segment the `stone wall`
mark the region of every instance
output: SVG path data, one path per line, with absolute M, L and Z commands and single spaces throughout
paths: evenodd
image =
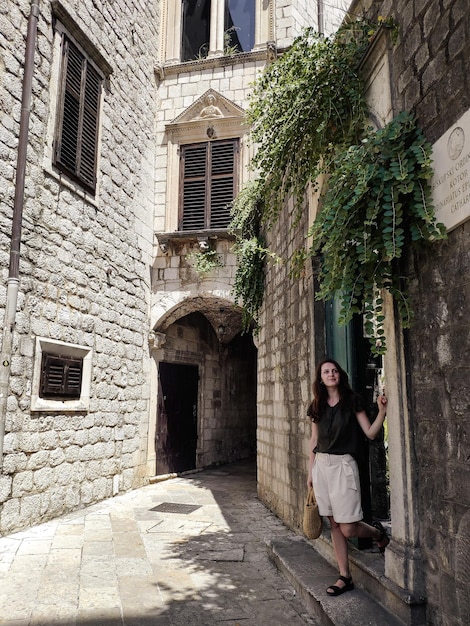
M 8 403 L 3 473 L 0 479 L 0 526 L 3 533 L 22 528 L 142 484 L 147 443 L 149 389 L 148 374 L 149 364 L 148 337 L 149 278 L 153 241 L 154 118 L 156 112 L 154 70 L 158 32 L 158 4 L 124 0 L 112 3 L 62 2 L 62 6 L 113 69 L 103 97 L 99 159 L 98 193 L 90 199 L 74 183 L 54 172 L 50 161 L 59 60 L 55 46 L 50 3 L 41 3 L 36 47 L 26 180 L 20 268 L 20 287 Z M 0 305 L 4 306 L 9 249 L 26 30 L 30 2 L 6 0 L 0 12 L 0 91 L 3 105 L 0 129 L 1 170 L 0 243 L 1 268 Z M 93 350 L 90 410 L 86 412 L 30 412 L 35 342 L 36 336 L 87 346 Z
M 395 474 L 405 482 L 390 486 L 392 501 L 400 494 L 407 504 L 393 504 L 396 510 L 413 511 L 414 519 L 395 520 L 405 531 L 404 538 L 391 543 L 391 552 L 396 550 L 407 566 L 393 580 L 403 579 L 403 588 L 415 584 L 406 578 L 411 571 L 427 599 L 426 620 L 431 625 L 467 624 L 470 611 L 465 585 L 469 572 L 470 517 L 469 468 L 469 349 L 470 337 L 468 315 L 469 221 L 449 232 L 447 240 L 407 257 L 404 267 L 411 280 L 411 292 L 416 316 L 413 327 L 404 333 L 405 363 L 395 362 L 393 378 L 399 379 L 407 389 L 404 397 L 391 399 L 390 408 L 405 404 L 410 435 L 402 441 L 393 432 L 394 459 L 403 458 L 403 465 Z M 286 266 L 269 267 L 259 344 L 258 451 L 259 490 L 262 498 L 288 525 L 298 528 L 306 474 L 308 427 L 304 417 L 312 368 L 313 338 L 321 334 L 321 329 L 312 327 L 307 309 L 314 306 L 306 277 L 299 282 L 289 280 Z M 399 26 L 399 41 L 389 47 L 391 97 L 394 115 L 404 109 L 414 112 L 429 141 L 433 143 L 470 108 L 469 78 L 464 69 L 469 63 L 470 23 L 468 2 L 456 0 L 387 1 L 365 1 L 352 3 L 350 12 L 375 19 L 380 15 L 393 17 Z M 288 216 L 283 215 L 269 242 L 275 252 L 286 258 L 294 241 L 299 244 L 302 235 L 290 232 Z M 395 415 L 390 418 L 389 425 L 397 425 L 402 417 Z M 401 355 L 401 338 L 398 334 L 396 353 Z
M 411 257 L 408 267 L 416 316 L 415 323 L 405 337 L 410 397 L 409 408 L 414 430 L 417 462 L 417 484 L 420 519 L 419 541 L 422 551 L 427 601 L 427 619 L 430 624 L 465 624 L 470 613 L 470 603 L 464 587 L 469 573 L 470 472 L 468 461 L 470 454 L 468 435 L 470 424 L 468 399 L 470 395 L 470 328 L 468 310 L 470 295 L 468 277 L 470 262 L 470 228 L 467 222 L 449 233 L 448 240 Z M 403 109 L 414 111 L 429 141 L 433 143 L 470 108 L 470 81 L 466 69 L 470 60 L 470 11 L 468 2 L 456 0 L 409 2 L 394 2 L 393 14 L 400 26 L 400 39 L 392 52 L 392 95 L 395 113 Z M 383 2 L 378 12 L 383 15 L 387 4 Z
M 276 38 L 278 47 L 282 49 L 288 47 L 294 38 L 300 35 L 303 29 L 311 27 L 328 35 L 335 32 L 345 17 L 349 4 L 349 0 L 318 0 L 314 2 L 310 2 L 303 0 L 276 0 Z
M 310 422 L 306 415 L 311 396 L 313 345 L 311 274 L 307 266 L 304 276 L 294 280 L 288 276 L 290 267 L 288 262 L 279 264 L 269 263 L 267 270 L 264 306 L 262 312 L 258 356 L 258 491 L 263 501 L 290 527 L 300 528 L 306 491 L 308 452 L 308 442 L 310 435 Z M 290 229 L 291 218 L 285 210 L 277 225 L 269 234 L 269 248 L 286 261 L 294 250 L 305 244 L 304 235 L 307 221 L 305 213 L 296 228 Z

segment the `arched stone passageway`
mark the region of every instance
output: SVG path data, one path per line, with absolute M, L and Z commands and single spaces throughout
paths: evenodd
M 218 298 L 195 297 L 183 301 L 159 319 L 150 338 L 155 373 L 152 388 L 153 408 L 149 436 L 149 461 L 156 476 L 256 457 L 256 388 L 257 352 L 251 333 L 242 333 L 241 309 L 228 301 Z

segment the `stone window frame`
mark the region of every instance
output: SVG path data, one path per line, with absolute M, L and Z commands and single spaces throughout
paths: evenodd
M 219 194 L 225 195 L 231 187 L 231 202 L 235 196 L 238 188 L 239 137 L 212 141 L 184 144 L 180 145 L 180 176 L 179 180 L 180 190 L 178 230 L 183 231 L 192 230 L 187 224 L 203 222 L 198 228 L 205 230 L 210 229 L 223 229 L 228 228 L 230 220 L 230 212 L 220 206 L 215 206 L 216 215 L 212 216 L 214 185 L 218 183 L 223 186 L 219 189 Z M 204 205 L 202 209 L 193 203 L 194 193 L 191 188 L 186 196 L 187 185 L 192 183 L 191 178 L 196 185 L 204 184 Z M 231 151 L 231 172 L 225 171 L 219 174 L 213 172 L 218 163 L 222 164 L 227 162 L 227 155 Z M 193 152 L 191 176 L 187 176 L 185 161 L 186 153 Z M 229 148 L 218 155 L 214 150 L 217 146 Z M 201 200 L 196 193 L 196 200 Z M 220 224 L 221 220 L 227 223 Z
M 43 337 L 36 337 L 35 352 L 31 398 L 31 411 L 68 412 L 88 411 L 90 407 L 90 398 L 93 351 L 91 347 L 70 343 Z M 43 357 L 46 354 L 70 358 L 82 361 L 82 378 L 79 399 L 56 399 L 49 397 L 41 397 L 41 376 Z
M 109 91 L 110 78 L 113 72 L 113 68 L 100 52 L 98 48 L 83 31 L 59 0 L 53 0 L 51 4 L 53 35 L 50 85 L 49 89 L 50 97 L 50 105 L 45 148 L 43 158 L 43 169 L 50 176 L 72 191 L 78 193 L 92 203 L 96 203 L 99 192 L 100 150 L 103 121 L 103 105 L 105 96 Z M 68 38 L 86 59 L 93 68 L 102 78 L 97 116 L 98 120 L 96 137 L 95 180 L 94 186 L 87 185 L 71 172 L 64 167 L 60 167 L 55 158 L 57 130 L 61 113 L 61 92 L 62 58 L 62 44 L 64 36 Z
M 95 67 L 88 55 L 80 48 L 66 32 L 61 33 L 61 63 L 56 124 L 54 140 L 53 165 L 93 194 L 96 188 L 98 141 L 100 118 L 100 107 L 104 77 Z
M 195 144 L 204 142 L 230 139 L 238 141 L 238 147 L 235 184 L 237 189 L 241 188 L 249 175 L 247 169 L 252 157 L 252 148 L 245 140 L 245 135 L 250 131 L 245 119 L 245 111 L 214 90 L 210 88 L 172 122 L 165 126 L 167 138 L 167 174 L 165 222 L 165 233 L 158 233 L 157 237 L 161 250 L 165 252 L 168 242 L 173 239 L 179 239 L 181 235 L 188 236 L 191 231 L 183 231 L 179 229 L 179 214 L 181 183 L 175 184 L 179 180 L 180 168 L 180 150 L 183 145 Z M 202 231 L 197 231 L 197 235 L 206 235 L 215 234 L 219 237 L 232 238 L 227 229 L 219 230 L 213 234 L 210 228 Z M 204 113 L 206 105 L 213 106 L 220 113 L 207 116 Z
M 162 19 L 162 31 L 160 55 L 161 63 L 164 65 L 181 64 L 182 17 L 182 8 L 181 3 L 174 0 L 163 0 L 161 13 Z M 269 43 L 274 41 L 274 0 L 255 0 L 255 32 L 253 52 L 267 48 Z M 207 58 L 195 62 L 202 63 L 224 56 L 225 0 L 211 0 L 211 22 L 209 48 Z M 193 63 L 196 61 L 190 61 L 186 63 Z M 236 54 L 235 59 L 240 55 Z

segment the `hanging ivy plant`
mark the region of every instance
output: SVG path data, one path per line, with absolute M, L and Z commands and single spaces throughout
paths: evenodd
M 337 153 L 320 212 L 309 232 L 313 240 L 311 255 L 321 254 L 322 260 L 319 278 L 320 288 L 316 298 L 327 300 L 339 295 L 341 306 L 340 323 L 347 324 L 355 313 L 364 313 L 366 332 L 369 336 L 375 353 L 384 354 L 386 348 L 384 336 L 381 289 L 389 290 L 396 302 L 403 326 L 408 328 L 414 316 L 408 298 L 405 278 L 400 274 L 398 261 L 402 256 L 405 247 L 417 242 L 424 243 L 445 237 L 445 227 L 436 224 L 428 180 L 432 177 L 431 148 L 409 113 L 403 112 L 384 128 L 377 131 L 370 129 L 366 132 L 361 143 Z
M 279 258 L 267 249 L 264 237 L 261 233 L 262 204 L 261 182 L 257 179 L 248 183 L 235 199 L 232 205 L 232 216 L 231 229 L 237 238 L 233 250 L 237 258 L 237 269 L 234 281 L 233 292 L 235 301 L 243 303 L 243 327 L 245 331 L 251 328 L 257 331 L 258 323 L 258 313 L 263 302 L 265 283 L 265 266 L 267 258 L 270 257 L 278 263 Z
M 363 23 L 355 23 L 337 33 L 337 37 L 328 39 L 309 29 L 295 41 L 289 51 L 268 67 L 255 84 L 246 119 L 252 125 L 251 138 L 257 145 L 257 151 L 251 165 L 257 176 L 238 195 L 232 205 L 232 228 L 237 234 L 236 246 L 237 266 L 234 288 L 235 298 L 244 304 L 244 329 L 256 326 L 264 295 L 266 261 L 269 255 L 276 262 L 281 261 L 267 249 L 262 229 L 274 224 L 288 196 L 293 195 L 296 200 L 296 210 L 299 210 L 307 185 L 314 182 L 333 153 L 333 145 L 355 140 L 362 130 L 365 113 L 362 85 L 355 70 L 370 37 L 370 30 Z
M 275 222 L 288 197 L 293 197 L 299 211 L 308 183 L 315 183 L 320 171 L 329 169 L 330 160 L 339 146 L 356 143 L 363 129 L 366 110 L 363 93 L 363 86 L 357 71 L 358 64 L 366 49 L 371 35 L 370 27 L 362 22 L 354 22 L 343 28 L 334 37 L 326 38 L 309 29 L 294 41 L 292 47 L 275 62 L 268 67 L 255 84 L 246 116 L 252 128 L 251 137 L 257 148 L 252 164 L 260 180 L 265 208 L 263 218 L 269 225 Z
M 431 199 L 429 180 L 432 175 L 430 148 L 411 115 L 404 112 L 382 130 L 365 129 L 367 110 L 364 100 L 364 86 L 358 74 L 358 65 L 379 25 L 392 29 L 392 40 L 398 29 L 392 19 L 380 18 L 375 26 L 361 22 L 354 22 L 339 30 L 335 37 L 325 38 L 308 29 L 280 59 L 268 67 L 255 84 L 248 115 L 257 149 L 252 165 L 258 176 L 248 191 L 243 190 L 234 203 L 234 224 L 243 225 L 237 243 L 239 263 L 235 280 L 235 294 L 242 298 L 249 318 L 256 319 L 263 299 L 265 262 L 268 254 L 260 232 L 274 226 L 289 197 L 293 199 L 296 218 L 300 215 L 308 185 L 315 185 L 321 172 L 329 174 L 327 190 L 321 201 L 322 208 L 309 232 L 313 243 L 308 255 L 302 250 L 294 253 L 290 276 L 300 276 L 306 256 L 322 255 L 318 299 L 341 298 L 341 323 L 346 324 L 355 313 L 363 313 L 374 352 L 383 354 L 385 350 L 381 289 L 387 289 L 396 300 L 403 325 L 409 327 L 413 315 L 399 262 L 406 246 L 435 240 L 445 236 L 443 227 L 436 224 Z
M 218 254 L 215 250 L 208 250 L 206 251 L 193 251 L 186 256 L 188 260 L 194 268 L 197 273 L 202 277 L 204 277 L 212 271 L 220 267 L 224 266 Z

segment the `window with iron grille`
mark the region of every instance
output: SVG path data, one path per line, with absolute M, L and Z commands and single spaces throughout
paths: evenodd
M 88 190 L 94 193 L 96 186 L 97 154 L 99 111 L 103 77 L 95 68 L 90 61 L 66 34 L 62 34 L 62 49 L 61 80 L 59 94 L 58 116 L 54 148 L 54 165 L 82 184 Z
M 62 356 L 46 353 L 42 353 L 40 389 L 39 396 L 45 398 L 56 398 L 79 399 L 81 394 L 83 365 L 83 359 Z
M 226 229 L 230 222 L 230 205 L 236 194 L 238 139 L 231 139 L 218 141 L 181 146 L 180 153 L 181 164 L 180 175 L 180 211 L 179 230 Z

